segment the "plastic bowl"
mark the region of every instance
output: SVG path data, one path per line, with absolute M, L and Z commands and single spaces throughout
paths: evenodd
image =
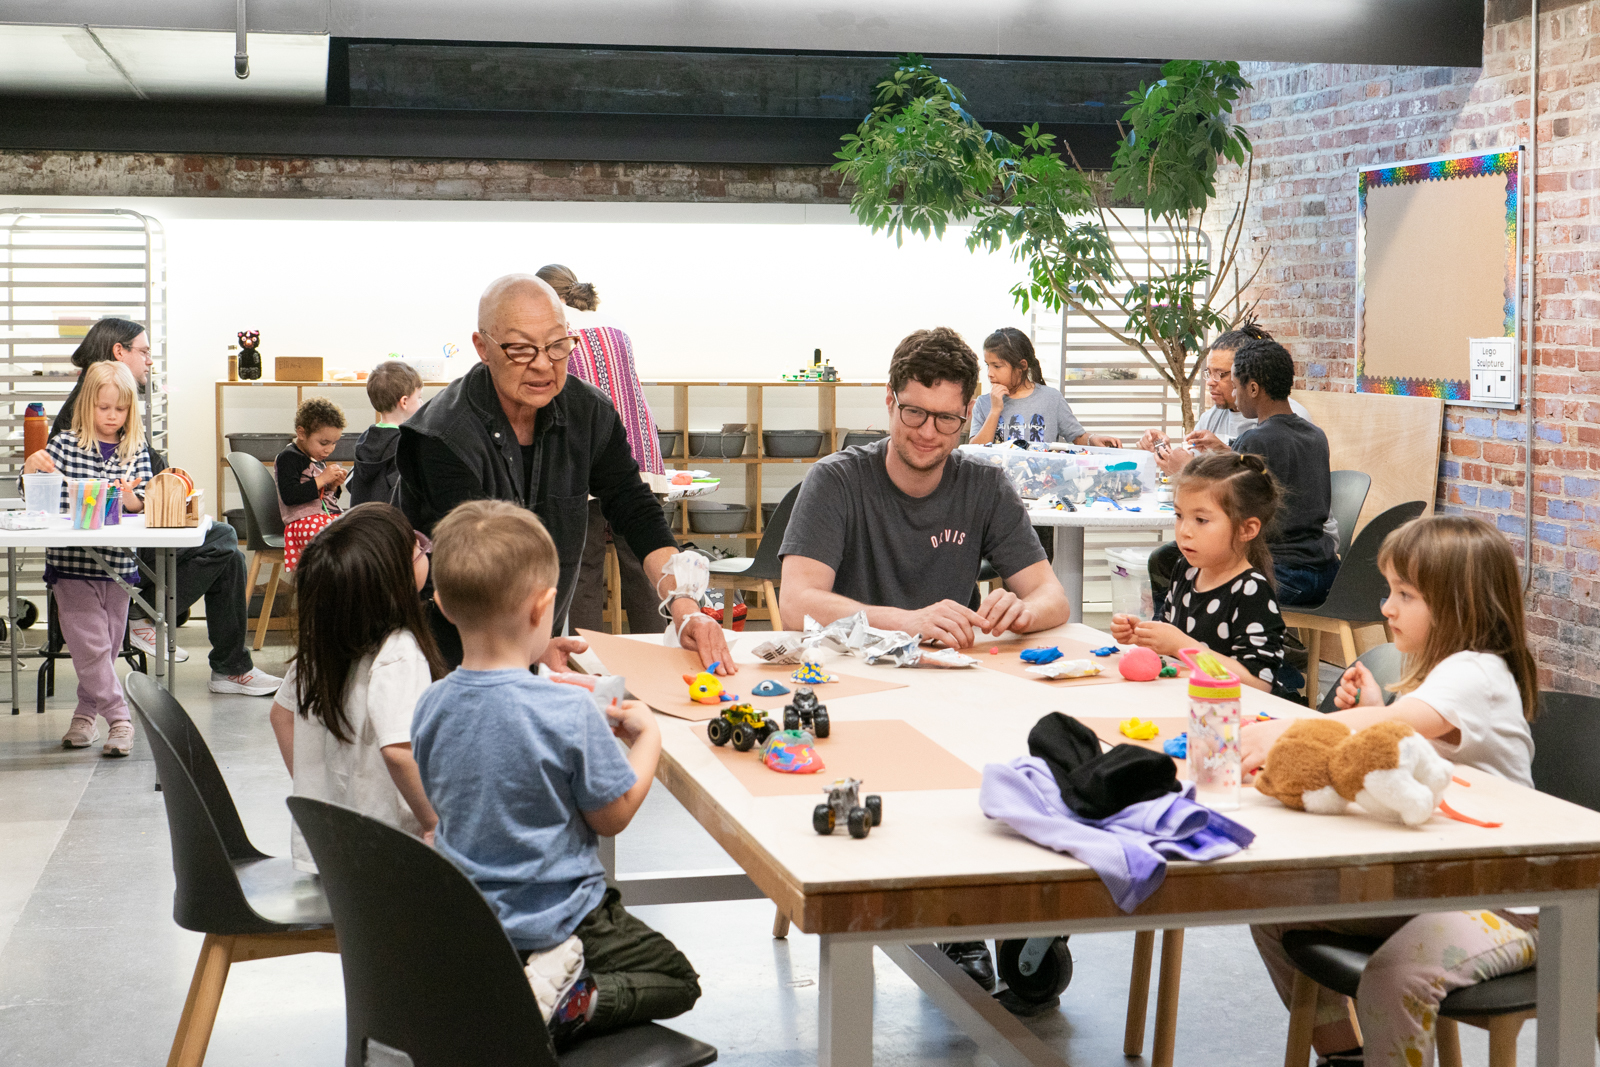
M 871 444 L 887 436 L 887 431 L 879 430 L 851 430 L 846 433 L 840 445 L 841 449 Z
M 691 532 L 705 534 L 725 534 L 742 532 L 747 524 L 749 509 L 746 505 L 729 505 L 724 508 L 715 510 L 691 509 L 689 513 L 689 523 Z
M 677 456 L 682 438 L 682 431 L 670 431 L 658 429 L 658 438 L 661 457 L 664 459 L 673 458 Z
M 689 454 L 694 457 L 735 458 L 743 455 L 748 432 L 689 431 L 688 436 Z
M 774 458 L 813 458 L 820 452 L 825 434 L 820 430 L 772 430 L 762 432 L 763 449 L 766 456 Z

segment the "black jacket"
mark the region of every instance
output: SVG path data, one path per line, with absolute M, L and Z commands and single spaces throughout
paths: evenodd
M 608 399 L 592 386 L 569 374 L 561 392 L 538 414 L 530 452 L 532 477 L 525 478 L 524 453 L 502 408 L 487 366 L 481 363 L 430 400 L 401 426 L 397 462 L 401 477 L 401 506 L 416 528 L 431 537 L 435 523 L 457 505 L 467 500 L 490 498 L 513 502 L 533 510 L 551 533 L 561 562 L 554 624 L 559 632 L 571 603 L 588 525 L 588 496 L 598 497 L 604 517 L 641 560 L 656 549 L 676 546 L 660 505 L 642 479 L 629 447 L 623 423 Z
M 401 434 L 399 427 L 373 425 L 364 431 L 356 444 L 354 469 L 347 485 L 352 507 L 367 502 L 397 503 L 395 491 L 400 477 L 396 459 Z

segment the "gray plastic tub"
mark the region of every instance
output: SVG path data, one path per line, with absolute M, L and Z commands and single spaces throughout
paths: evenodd
M 774 458 L 814 458 L 821 450 L 825 435 L 822 430 L 771 430 L 762 432 L 763 449 L 766 456 Z
M 229 433 L 225 435 L 231 450 L 246 453 L 266 463 L 272 463 L 280 452 L 295 440 L 295 434 L 278 432 L 268 433 L 253 432 L 249 433 Z M 361 436 L 360 432 L 347 432 L 342 434 L 330 459 L 337 462 L 347 463 L 355 461 L 356 444 Z
M 771 525 L 773 516 L 780 505 L 779 502 L 763 502 L 761 506 L 762 525 L 764 530 Z
M 688 433 L 689 454 L 694 457 L 717 458 L 736 458 L 743 455 L 748 432 L 690 431 Z
M 850 430 L 844 436 L 839 447 L 843 449 L 856 446 L 869 445 L 887 436 L 887 431 L 879 430 Z
M 695 533 L 708 534 L 725 534 L 742 532 L 747 524 L 750 509 L 745 505 L 728 505 L 725 509 L 709 510 L 690 509 L 689 514 L 690 530 Z
M 682 431 L 671 431 L 658 429 L 658 439 L 662 459 L 676 458 L 683 436 Z

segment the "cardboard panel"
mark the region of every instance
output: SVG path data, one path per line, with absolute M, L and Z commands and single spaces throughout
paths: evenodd
M 1363 470 L 1373 479 L 1356 531 L 1374 516 L 1398 504 L 1416 500 L 1424 501 L 1431 515 L 1436 495 L 1443 424 L 1444 400 L 1432 397 L 1340 392 L 1297 391 L 1292 395 L 1306 407 L 1312 420 L 1328 435 L 1331 469 Z

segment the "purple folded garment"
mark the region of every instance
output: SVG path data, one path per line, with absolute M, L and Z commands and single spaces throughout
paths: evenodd
M 1163 883 L 1167 857 L 1208 862 L 1234 853 L 1253 842 L 1254 832 L 1193 800 L 1194 784 L 1186 782 L 1182 791 L 1131 805 L 1106 819 L 1082 820 L 1064 805 L 1055 778 L 1042 759 L 1022 756 L 1008 764 L 986 764 L 978 801 L 986 816 L 1001 821 L 1033 842 L 1072 856 L 1097 872 L 1121 910 L 1131 913 Z

